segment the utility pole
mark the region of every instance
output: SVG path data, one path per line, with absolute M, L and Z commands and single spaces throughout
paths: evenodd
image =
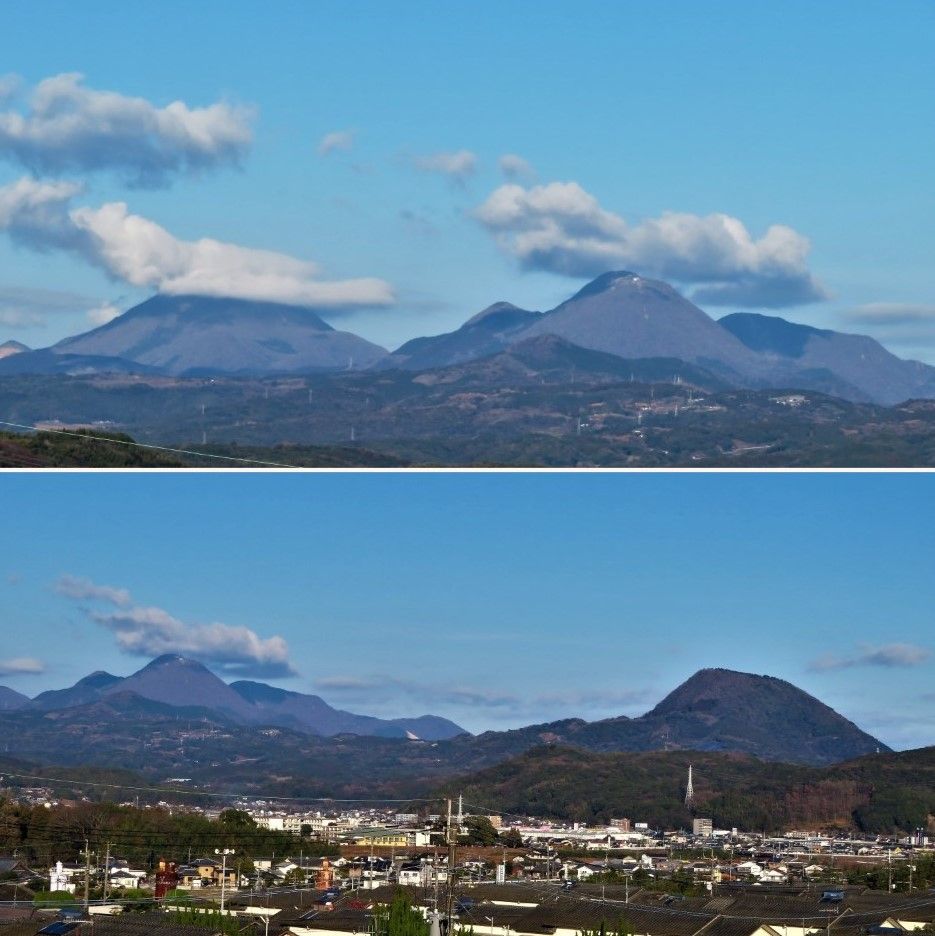
M 446 907 L 446 936 L 451 936 L 452 932 L 454 869 L 456 858 L 456 839 L 452 832 L 452 802 L 450 797 L 447 802 L 447 833 L 448 855 Z
M 89 913 L 89 893 L 90 871 L 90 858 L 89 841 L 86 837 L 85 842 L 86 872 L 84 886 L 84 905 L 86 913 Z
M 222 869 L 221 888 L 220 911 L 223 917 L 225 906 L 226 882 L 226 861 L 227 855 L 235 853 L 233 849 L 225 848 L 223 849 L 215 849 L 215 853 L 222 855 Z
M 103 899 L 106 904 L 108 895 L 110 872 L 109 866 L 110 854 L 110 843 L 107 843 L 106 846 L 104 868 Z

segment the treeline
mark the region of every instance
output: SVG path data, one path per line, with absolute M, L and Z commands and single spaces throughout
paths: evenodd
M 51 866 L 57 861 L 69 862 L 84 861 L 84 848 L 91 850 L 93 864 L 102 864 L 106 854 L 125 859 L 134 867 L 152 870 L 161 858 L 181 863 L 214 855 L 217 848 L 234 849 L 232 864 L 241 863 L 245 869 L 252 865 L 251 858 L 263 856 L 312 856 L 337 854 L 337 847 L 314 839 L 260 828 L 246 812 L 230 809 L 224 810 L 217 820 L 210 819 L 199 813 L 162 807 L 140 808 L 112 804 L 80 802 L 73 805 L 33 806 L 0 799 L 0 854 L 15 855 L 36 868 Z
M 163 468 L 183 467 L 184 463 L 176 455 L 138 446 L 133 438 L 123 433 L 106 433 L 85 429 L 68 431 L 48 432 L 43 431 L 28 435 L 0 432 L 0 467 L 46 467 Z

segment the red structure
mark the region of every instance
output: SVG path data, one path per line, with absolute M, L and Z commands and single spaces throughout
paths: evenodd
M 334 871 L 331 867 L 327 858 L 323 858 L 320 869 L 316 875 L 316 888 L 325 890 L 332 887 L 334 883 Z
M 165 897 L 168 892 L 175 889 L 179 882 L 180 878 L 177 872 L 177 863 L 160 859 L 157 871 L 155 877 L 155 898 L 158 899 Z

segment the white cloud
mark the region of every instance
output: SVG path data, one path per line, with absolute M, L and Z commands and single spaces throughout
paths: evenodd
M 281 636 L 263 638 L 250 628 L 220 623 L 201 624 L 182 621 L 161 608 L 135 605 L 128 590 L 96 584 L 87 579 L 65 575 L 55 585 L 59 593 L 75 600 L 87 600 L 110 606 L 110 611 L 92 607 L 84 609 L 91 619 L 113 633 L 120 650 L 135 656 L 157 656 L 167 653 L 183 654 L 217 666 L 227 672 L 258 677 L 275 678 L 296 675 L 288 659 L 288 645 Z
M 198 109 L 176 100 L 161 108 L 144 99 L 86 87 L 79 73 L 64 73 L 45 79 L 36 86 L 29 98 L 30 110 L 0 112 L 0 155 L 16 160 L 35 173 L 76 171 L 117 170 L 130 184 L 148 187 L 166 185 L 174 174 L 199 172 L 238 162 L 252 142 L 251 110 L 222 102 Z
M 35 658 L 20 657 L 0 660 L 0 677 L 4 677 L 18 675 L 29 675 L 40 674 L 44 672 L 46 667 L 42 661 Z
M 318 155 L 326 156 L 336 151 L 349 151 L 353 146 L 356 134 L 355 131 L 345 130 L 341 130 L 328 133 L 323 136 L 317 148 Z
M 759 240 L 754 240 L 740 220 L 724 214 L 698 215 L 670 212 L 631 226 L 620 216 L 602 208 L 595 197 L 574 182 L 556 182 L 526 188 L 517 184 L 505 184 L 494 191 L 475 211 L 475 216 L 496 239 L 500 247 L 527 269 L 545 270 L 575 277 L 590 277 L 615 269 L 630 269 L 687 284 L 701 285 L 692 298 L 712 304 L 780 307 L 826 298 L 826 293 L 808 271 L 806 260 L 810 247 L 808 240 L 787 226 L 773 224 Z
M 116 306 L 107 302 L 105 302 L 87 311 L 87 319 L 95 326 L 102 326 L 112 321 L 121 314 L 121 310 Z
M 319 279 L 321 271 L 317 264 L 273 251 L 254 249 L 206 238 L 195 241 L 181 241 L 152 220 L 130 213 L 125 202 L 106 203 L 98 208 L 70 206 L 80 189 L 72 183 L 22 179 L 0 189 L 0 229 L 6 229 L 13 240 L 37 250 L 61 249 L 77 253 L 116 279 L 138 287 L 151 287 L 162 293 L 220 296 L 303 305 L 332 309 L 388 305 L 393 302 L 392 287 L 382 279 L 370 278 L 330 281 Z
M 903 668 L 921 665 L 931 657 L 931 650 L 914 644 L 898 642 L 875 647 L 862 644 L 857 654 L 846 656 L 828 654 L 816 659 L 809 664 L 809 669 L 813 671 L 824 671 L 844 669 L 865 666 L 873 666 L 887 668 Z
M 477 156 L 473 152 L 463 149 L 455 152 L 443 152 L 415 158 L 414 164 L 420 171 L 436 173 L 446 176 L 452 183 L 463 184 L 475 172 L 477 165 Z
M 505 177 L 512 180 L 535 177 L 536 173 L 534 169 L 530 163 L 519 155 L 509 153 L 501 156 L 498 161 L 499 168 Z
M 55 584 L 55 590 L 59 595 L 78 600 L 91 600 L 100 601 L 120 607 L 128 607 L 133 603 L 128 590 L 105 585 L 99 585 L 86 578 L 66 574 L 59 577 Z

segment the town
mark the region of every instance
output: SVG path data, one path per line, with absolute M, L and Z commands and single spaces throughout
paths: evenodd
M 279 936 L 345 936 L 352 933 L 475 934 L 486 936 L 571 936 L 610 932 L 647 936 L 785 936 L 885 934 L 931 929 L 935 921 L 935 853 L 924 829 L 908 835 L 864 837 L 818 830 L 790 830 L 774 837 L 748 830 L 717 828 L 709 817 L 694 816 L 688 829 L 655 829 L 643 821 L 620 818 L 599 827 L 481 811 L 457 799 L 440 803 L 351 805 L 336 810 L 237 798 L 211 807 L 126 803 L 116 806 L 144 828 L 148 817 L 169 814 L 212 825 L 215 846 L 204 848 L 205 837 L 169 842 L 126 829 L 121 833 L 88 830 L 72 855 L 73 831 L 59 843 L 27 843 L 0 858 L 0 936 L 65 936 L 86 926 L 107 936 L 165 933 L 169 936 L 249 933 Z M 17 791 L 17 806 L 47 815 L 116 807 L 57 798 L 52 789 L 37 787 Z M 41 855 L 59 856 L 45 867 L 37 862 Z M 411 928 L 399 930 L 400 913 Z M 262 848 L 274 840 L 279 850 Z

